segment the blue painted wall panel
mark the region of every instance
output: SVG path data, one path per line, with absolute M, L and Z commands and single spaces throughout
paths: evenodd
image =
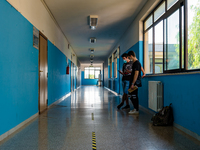
M 164 106 L 168 106 L 171 102 L 173 107 L 174 113 L 174 117 L 175 121 L 174 122 L 200 135 L 200 120 L 196 118 L 200 118 L 200 110 L 199 108 L 200 104 L 199 97 L 200 99 L 200 94 L 199 90 L 200 80 L 199 81 L 200 75 L 198 74 L 194 74 L 192 75 L 179 75 L 150 77 L 146 77 L 142 80 L 143 86 L 143 87 L 139 89 L 139 100 L 141 105 L 147 108 L 148 108 L 148 81 L 161 81 L 164 85 Z
M 8 3 L 4 0 L 0 0 L 0 21 L 1 19 L 0 28 L 0 42 L 1 40 L 0 49 L 1 53 L 0 58 L 0 67 L 1 65 L 0 74 L 0 96 L 1 94 L 0 103 L 0 116 L 1 120 L 0 127 L 0 135 L 8 131 L 19 124 L 38 112 L 38 59 L 39 51 L 33 47 L 33 26 L 18 12 Z
M 98 79 L 84 79 L 84 71 L 82 71 L 81 74 L 81 79 L 82 85 L 97 85 L 97 83 Z
M 69 75 L 66 74 L 66 66 L 67 68 L 66 56 L 56 47 L 49 41 L 48 42 L 48 105 L 49 105 L 60 99 L 62 97 L 69 93 L 70 93 L 70 80 Z

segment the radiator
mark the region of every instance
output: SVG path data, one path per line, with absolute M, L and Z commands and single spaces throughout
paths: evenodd
M 153 110 L 157 112 L 163 108 L 163 86 L 162 82 L 158 81 L 149 81 L 148 84 L 148 99 L 149 97 L 148 102 L 148 107 Z

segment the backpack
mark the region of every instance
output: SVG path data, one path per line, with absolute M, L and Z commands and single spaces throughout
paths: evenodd
M 163 108 L 161 109 L 163 110 L 161 110 L 152 117 L 151 121 L 153 121 L 153 125 L 156 126 L 166 126 L 173 125 L 173 122 L 174 120 L 172 106 L 171 108 L 172 102 L 170 105 Z

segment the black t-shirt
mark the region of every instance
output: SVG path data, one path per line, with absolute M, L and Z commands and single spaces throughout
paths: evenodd
M 129 81 L 131 77 L 131 73 L 126 72 L 126 70 L 132 71 L 132 66 L 133 62 L 131 61 L 128 62 L 123 64 L 123 66 L 122 70 L 124 74 L 122 78 L 122 81 L 127 80 Z
M 139 61 L 137 60 L 133 63 L 132 67 L 132 71 L 130 81 L 130 87 L 131 85 L 132 84 L 135 73 L 135 71 L 139 71 L 138 77 L 135 83 L 135 86 L 136 84 L 139 88 L 140 87 L 142 86 L 141 81 L 141 65 Z

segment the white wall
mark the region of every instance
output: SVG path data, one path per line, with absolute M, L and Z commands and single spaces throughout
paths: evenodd
M 75 54 L 75 55 L 72 60 L 75 65 L 77 66 L 77 57 L 72 47 L 68 48 L 69 41 L 67 39 L 64 35 L 60 28 L 55 21 L 46 7 L 43 3 L 42 0 L 6 0 L 18 11 L 32 24 L 45 35 L 48 39 L 50 41 L 71 60 L 71 54 Z

